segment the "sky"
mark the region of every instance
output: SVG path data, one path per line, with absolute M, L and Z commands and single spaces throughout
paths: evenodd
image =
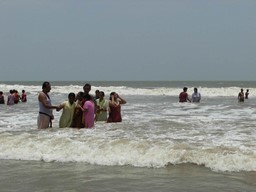
M 250 0 L 71 0 L 0 0 L 0 81 L 73 81 L 78 80 L 89 81 L 209 81 L 219 80 L 224 81 L 234 80 L 241 81 L 256 81 L 256 0 Z

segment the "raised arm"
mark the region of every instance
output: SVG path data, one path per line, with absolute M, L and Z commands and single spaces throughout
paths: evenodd
M 121 101 L 118 103 L 122 104 L 126 104 L 127 103 L 126 100 L 125 100 L 117 94 L 117 98 Z

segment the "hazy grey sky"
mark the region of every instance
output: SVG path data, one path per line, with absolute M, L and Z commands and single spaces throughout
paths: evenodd
M 88 81 L 103 80 L 256 80 L 256 0 L 0 0 L 0 80 L 83 80 Z

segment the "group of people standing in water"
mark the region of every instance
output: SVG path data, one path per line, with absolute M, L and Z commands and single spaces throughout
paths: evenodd
M 10 90 L 8 95 L 7 98 L 7 105 L 11 105 L 18 104 L 20 102 L 27 102 L 27 96 L 25 90 L 22 90 L 22 92 L 21 97 L 19 93 L 16 89 L 11 89 L 13 90 Z M 2 91 L 0 91 L 0 104 L 5 104 L 5 99 L 4 95 Z
M 194 88 L 194 93 L 192 94 L 192 98 L 190 99 L 187 92 L 188 88 L 186 87 L 184 87 L 183 90 L 179 95 L 179 102 L 188 102 L 186 101 L 193 102 L 200 102 L 201 100 L 201 94 L 199 93 L 197 88 Z
M 51 127 L 51 122 L 54 118 L 53 113 L 53 109 L 56 109 L 56 111 L 62 111 L 59 122 L 59 127 L 62 128 L 68 127 L 77 128 L 93 128 L 95 122 L 100 121 L 111 123 L 114 122 L 122 122 L 121 109 L 121 105 L 127 102 L 115 92 L 110 92 L 110 99 L 105 99 L 105 93 L 102 91 L 96 89 L 95 96 L 90 95 L 91 88 L 91 84 L 86 83 L 83 88 L 83 92 L 73 93 L 68 93 L 68 100 L 63 102 L 59 105 L 52 105 L 51 100 L 48 94 L 51 90 L 51 86 L 49 82 L 44 82 L 42 86 L 42 92 L 40 92 L 38 96 L 39 108 L 39 112 L 37 124 L 39 129 L 43 129 Z
M 194 90 L 193 95 L 192 93 L 191 100 L 189 97 L 187 92 L 188 88 L 186 87 L 184 87 L 182 92 L 179 95 L 179 102 L 200 102 L 201 98 L 201 94 L 199 93 L 197 88 L 195 86 Z M 238 94 L 238 102 L 244 102 L 245 99 L 248 99 L 249 95 L 249 90 L 248 88 L 244 94 L 244 92 L 242 88 L 241 90 Z
M 50 82 L 44 82 L 42 85 L 42 91 L 38 94 L 39 112 L 37 122 L 38 128 L 41 129 L 52 127 L 52 120 L 54 119 L 53 110 L 54 108 L 57 112 L 63 110 L 59 120 L 59 127 L 62 128 L 68 127 L 77 128 L 93 128 L 95 122 L 100 121 L 111 123 L 114 122 L 122 122 L 121 109 L 121 105 L 126 104 L 126 101 L 115 92 L 110 92 L 110 99 L 105 99 L 105 92 L 98 90 L 95 91 L 95 97 L 90 94 L 91 89 L 91 85 L 87 83 L 83 87 L 83 91 L 76 93 L 68 93 L 68 100 L 63 102 L 59 105 L 52 105 L 51 100 L 48 94 L 51 90 L 51 86 Z M 179 95 L 179 102 L 201 102 L 201 95 L 196 87 L 194 91 L 190 99 L 187 92 L 188 88 L 184 87 L 182 92 Z M 10 90 L 7 100 L 7 105 L 12 105 L 21 101 L 26 103 L 27 99 L 25 90 L 22 90 L 22 95 L 20 96 L 16 90 Z M 243 103 L 245 99 L 248 99 L 249 93 L 249 89 L 244 93 L 242 88 L 238 95 L 238 101 Z M 0 104 L 5 104 L 5 99 L 2 91 L 0 91 Z
M 248 99 L 249 94 L 249 90 L 248 88 L 244 94 L 244 92 L 242 88 L 238 94 L 238 102 L 244 102 L 245 99 Z

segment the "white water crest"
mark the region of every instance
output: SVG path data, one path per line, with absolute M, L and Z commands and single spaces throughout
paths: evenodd
M 0 159 L 33 160 L 51 162 L 55 161 L 62 162 L 81 162 L 100 165 L 117 166 L 130 165 L 136 167 L 148 167 L 159 168 L 171 165 L 175 165 L 185 163 L 192 163 L 198 165 L 203 165 L 215 171 L 256 171 L 256 164 L 255 160 L 256 156 L 256 152 L 248 147 L 240 147 L 232 144 L 224 145 L 212 145 L 206 144 L 201 146 L 196 143 L 188 143 L 184 138 L 182 142 L 175 141 L 175 139 L 145 138 L 131 137 L 133 133 L 126 135 L 115 128 L 110 126 L 98 127 L 97 129 L 89 130 L 81 130 L 69 129 L 57 130 L 41 131 L 37 134 L 33 133 L 22 133 L 18 135 L 7 133 L 0 133 L 1 142 L 0 153 Z M 200 138 L 195 139 L 200 141 Z
M 170 96 L 175 96 L 177 97 L 182 90 L 183 87 L 156 87 L 138 88 L 123 86 L 114 86 L 108 85 L 110 86 L 92 86 L 91 94 L 93 93 L 98 89 L 105 92 L 106 95 L 109 95 L 114 89 L 114 91 L 124 95 L 138 95 L 165 96 L 163 95 Z M 239 91 L 240 91 L 241 87 L 197 87 L 199 91 L 203 97 L 232 97 L 237 96 Z M 20 93 L 22 89 L 27 90 L 28 95 L 36 96 L 41 89 L 41 85 L 21 85 L 17 84 L 13 85 L 0 84 L 0 89 L 7 95 L 10 89 L 17 89 Z M 82 86 L 78 85 L 56 86 L 52 85 L 51 94 L 61 94 L 73 92 L 76 93 L 80 91 L 83 91 Z M 188 87 L 188 95 L 192 95 L 194 87 Z M 250 96 L 255 98 L 255 95 Z

